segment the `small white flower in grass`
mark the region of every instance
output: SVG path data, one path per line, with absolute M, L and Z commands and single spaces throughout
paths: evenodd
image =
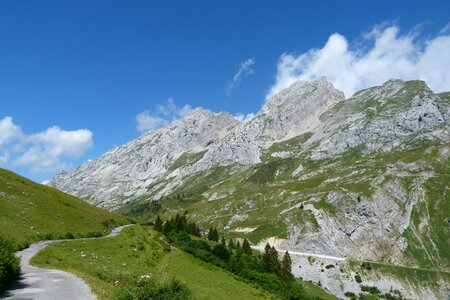
M 151 274 L 145 274 L 139 277 L 140 282 L 142 280 L 150 279 L 151 278 Z

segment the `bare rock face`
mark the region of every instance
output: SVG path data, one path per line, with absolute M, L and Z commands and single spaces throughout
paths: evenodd
M 132 141 L 109 152 L 97 159 L 86 163 L 69 173 L 61 173 L 54 177 L 50 185 L 66 192 L 83 198 L 96 205 L 109 209 L 114 209 L 124 205 L 123 201 L 131 197 L 135 198 L 145 195 L 148 191 L 147 187 L 153 183 L 184 153 L 196 153 L 204 151 L 210 148 L 227 134 L 240 123 L 227 113 L 213 113 L 198 107 L 183 119 L 172 123 L 168 127 L 146 133 L 137 139 Z
M 324 77 L 311 82 L 299 81 L 268 100 L 262 113 L 249 122 L 241 124 L 230 115 L 226 113 L 215 114 L 200 108 L 195 110 L 183 119 L 175 122 L 165 128 L 149 132 L 134 140 L 107 153 L 98 159 L 87 163 L 68 173 L 62 173 L 54 177 L 50 184 L 61 190 L 85 199 L 94 204 L 109 209 L 116 209 L 128 201 L 144 195 L 149 192 L 148 187 L 167 176 L 172 178 L 159 195 L 169 193 L 173 187 L 179 185 L 184 177 L 216 166 L 233 164 L 250 165 L 260 162 L 261 149 L 265 149 L 275 142 L 307 132 L 319 122 L 319 116 L 337 102 L 344 100 L 344 94 L 335 89 Z M 186 164 L 183 169 L 167 173 L 171 165 L 184 153 L 198 153 L 206 150 L 205 156 L 194 164 Z
M 112 211 L 139 200 L 157 201 L 181 191 L 196 195 L 189 203 L 181 202 L 174 206 L 162 200 L 170 211 L 187 210 L 196 221 L 205 226 L 227 224 L 226 228 L 247 237 L 256 232 L 261 239 L 253 242 L 271 242 L 286 250 L 360 259 L 374 260 L 448 270 L 450 266 L 447 256 L 449 235 L 447 209 L 449 205 L 448 179 L 450 172 L 450 93 L 434 94 L 423 81 L 388 80 L 383 85 L 361 90 L 348 99 L 323 77 L 310 82 L 299 81 L 267 100 L 260 113 L 249 122 L 240 123 L 227 113 L 214 113 L 200 108 L 165 128 L 149 132 L 67 173 L 61 173 L 53 178 L 50 185 Z M 314 270 L 306 268 L 295 274 L 320 282 L 338 297 L 343 297 L 342 285 L 359 294 L 360 289 L 353 279 L 340 282 L 324 276 L 323 263 Z M 405 291 L 406 295 L 419 299 L 432 292 L 425 288 L 419 293 Z M 384 280 L 384 286 L 403 286 L 394 280 Z M 332 276 L 338 269 L 326 270 Z M 436 299 L 445 294 L 438 290 Z
M 326 111 L 333 105 L 345 99 L 344 94 L 336 89 L 323 77 L 310 82 L 303 81 L 299 81 L 293 84 L 293 85 L 268 99 L 262 110 L 261 114 L 250 121 L 234 128 L 221 142 L 214 145 L 198 165 L 204 165 L 208 168 L 218 164 L 229 164 L 236 163 L 244 165 L 251 165 L 260 162 L 261 150 L 267 148 L 275 142 L 282 141 L 307 132 L 311 130 L 320 123 L 319 116 Z
M 345 101 L 345 105 L 335 107 L 321 117 L 325 123 L 319 130 L 325 137 L 314 151 L 311 157 L 318 159 L 339 155 L 349 149 L 363 145 L 365 153 L 372 153 L 380 150 L 389 151 L 399 146 L 402 147 L 403 141 L 416 138 L 439 139 L 444 139 L 450 136 L 448 121 L 450 117 L 448 107 L 439 103 L 440 97 L 436 95 L 421 81 L 415 81 L 405 82 L 401 80 L 390 80 L 383 85 L 358 92 L 351 98 Z
M 168 127 L 146 133 L 137 139 L 115 149 L 95 160 L 84 164 L 71 172 L 57 175 L 51 182 L 52 186 L 85 199 L 94 204 L 112 210 L 142 198 L 157 201 L 181 188 L 189 192 L 192 185 L 202 183 L 202 191 L 195 201 L 203 201 L 200 206 L 188 207 L 201 223 L 217 220 L 245 228 L 252 219 L 256 224 L 283 223 L 287 229 L 284 235 L 286 249 L 329 255 L 373 259 L 388 258 L 394 262 L 402 262 L 404 252 L 412 243 L 428 245 L 435 228 L 430 225 L 432 216 L 414 210 L 418 202 L 422 209 L 433 207 L 427 204 L 427 182 L 432 179 L 439 183 L 448 178 L 450 131 L 450 101 L 448 95 L 436 95 L 421 81 L 390 80 L 382 85 L 362 90 L 345 101 L 343 93 L 337 90 L 324 77 L 310 82 L 299 81 L 267 100 L 259 115 L 245 123 L 239 123 L 228 113 L 214 113 L 198 108 L 183 119 L 172 123 Z M 230 172 L 211 181 L 204 180 L 204 175 L 216 171 L 218 167 L 229 168 Z M 440 242 L 434 242 L 428 246 L 427 255 L 433 259 L 441 257 Z M 417 152 L 404 163 L 402 156 L 431 145 L 435 147 L 429 153 Z M 404 234 L 421 215 L 420 224 L 414 224 L 414 234 Z M 291 201 L 293 205 L 288 209 L 277 211 L 277 206 L 289 206 Z M 432 205 L 444 205 L 446 200 L 440 198 Z M 294 212 L 300 208 L 303 214 L 301 219 Z M 245 205 L 252 194 L 252 207 Z M 232 177 L 232 186 L 225 183 Z M 435 183 L 433 189 L 440 189 L 439 185 Z M 245 219 L 246 225 L 238 225 Z M 307 139 L 298 139 L 307 135 Z

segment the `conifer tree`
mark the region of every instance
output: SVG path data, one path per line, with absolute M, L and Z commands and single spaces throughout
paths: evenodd
M 160 232 L 162 231 L 162 221 L 158 213 L 156 220 L 155 221 L 155 229 Z
M 219 236 L 218 232 L 216 228 L 211 227 L 208 233 L 208 236 L 207 236 L 209 240 L 217 242 L 219 241 Z
M 236 253 L 240 252 L 241 253 L 242 252 L 242 248 L 240 243 L 238 240 L 235 247 L 236 249 Z
M 190 222 L 189 224 L 188 222 L 187 229 L 188 233 L 195 236 L 199 237 L 201 236 L 200 234 L 200 230 L 198 226 L 197 226 L 195 222 Z
M 280 263 L 278 259 L 278 253 L 274 246 L 272 246 L 270 250 L 271 269 L 271 273 L 272 272 L 279 275 L 280 273 L 281 267 Z
M 177 214 L 175 218 L 176 230 L 178 232 L 183 231 L 184 229 L 185 221 L 184 223 L 184 218 L 178 214 Z
M 271 248 L 269 244 L 267 243 L 264 249 L 263 260 L 263 265 L 265 272 L 272 272 L 271 255 Z
M 229 269 L 232 273 L 239 274 L 241 271 L 243 267 L 243 261 L 240 252 L 236 252 L 236 254 L 232 255 L 230 259 L 228 267 L 229 267 Z
M 280 273 L 280 278 L 286 282 L 291 281 L 293 278 L 293 274 L 292 276 L 291 269 L 292 261 L 288 252 L 286 251 L 282 261 Z
M 172 231 L 171 221 L 170 220 L 166 220 L 168 221 L 165 221 L 162 228 L 162 232 L 165 234 L 167 234 Z
M 243 252 L 247 255 L 251 256 L 252 254 L 252 250 L 250 245 L 247 239 L 245 238 L 243 242 Z
M 228 243 L 228 247 L 231 249 L 235 249 L 236 247 L 234 243 L 233 239 L 230 238 Z

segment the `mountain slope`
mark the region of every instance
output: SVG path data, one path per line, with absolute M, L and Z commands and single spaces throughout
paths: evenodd
M 53 188 L 38 184 L 7 170 L 0 169 L 0 233 L 12 238 L 21 246 L 25 246 L 29 242 L 44 239 L 53 239 L 63 237 L 69 238 L 98 234 L 102 234 L 111 226 L 128 222 L 124 217 L 103 210 L 73 196 L 61 192 Z
M 133 226 L 124 230 L 119 236 L 109 239 L 101 239 L 85 241 L 73 241 L 52 245 L 42 251 L 32 259 L 32 263 L 42 267 L 63 269 L 76 274 L 87 281 L 99 299 L 127 299 L 131 297 L 120 297 L 119 290 L 130 290 L 132 285 L 136 280 L 151 277 L 156 280 L 167 282 L 174 277 L 184 283 L 192 293 L 192 299 L 279 299 L 275 295 L 256 288 L 238 279 L 232 274 L 212 265 L 205 263 L 174 247 L 171 247 L 159 233 L 147 227 Z M 86 258 L 80 258 L 80 253 L 86 253 Z
M 117 178 L 102 170 L 110 166 L 101 159 L 84 165 L 70 173 L 56 176 L 52 182 L 54 186 L 83 197 L 94 203 L 105 195 L 104 206 L 124 207 L 123 203 L 130 201 L 124 211 L 137 212 L 148 209 L 148 201 L 160 200 L 158 210 L 167 214 L 187 210 L 206 226 L 210 224 L 227 225 L 231 236 L 248 236 L 255 244 L 272 237 L 283 248 L 305 252 L 424 265 L 428 264 L 449 266 L 450 261 L 445 251 L 450 236 L 444 215 L 448 210 L 449 196 L 447 191 L 450 145 L 450 107 L 446 94 L 436 95 L 421 81 L 390 80 L 382 85 L 358 92 L 348 100 L 323 77 L 311 82 L 298 82 L 269 99 L 258 116 L 249 122 L 228 127 L 222 136 L 209 146 L 193 151 L 179 150 L 178 154 L 158 165 L 160 171 L 157 176 L 147 176 L 138 171 L 119 178 L 129 186 L 119 194 L 123 202 L 108 198 L 113 192 L 104 192 L 109 185 L 97 181 L 95 189 L 103 193 L 91 193 L 78 179 L 94 182 L 98 172 L 109 178 Z M 157 145 L 140 143 L 141 148 L 157 147 L 162 153 L 156 156 L 120 155 L 126 149 L 134 149 L 141 138 L 113 151 L 119 164 L 129 164 L 133 171 L 145 159 L 157 159 L 171 155 L 163 144 L 177 144 L 175 139 Z M 186 120 L 180 120 L 167 128 L 146 134 L 150 136 L 164 133 L 169 129 L 186 130 Z
M 217 142 L 239 123 L 229 113 L 214 113 L 198 108 L 183 119 L 175 122 L 165 128 L 145 133 L 141 137 L 111 151 L 96 160 L 87 163 L 69 173 L 61 173 L 52 180 L 52 185 L 64 191 L 87 200 L 96 205 L 111 209 L 120 207 L 128 200 L 144 195 L 150 190 L 158 189 L 158 180 L 170 167 L 174 168 L 178 164 L 192 164 L 202 158 L 206 150 Z

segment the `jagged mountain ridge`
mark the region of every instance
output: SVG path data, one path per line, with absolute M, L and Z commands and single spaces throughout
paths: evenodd
M 52 180 L 51 185 L 71 194 L 78 195 L 96 205 L 111 209 L 122 205 L 121 200 L 130 197 L 137 197 L 147 193 L 146 187 L 162 174 L 184 153 L 196 153 L 204 151 L 223 137 L 233 128 L 240 123 L 227 113 L 213 113 L 198 107 L 181 120 L 175 121 L 167 127 L 158 130 L 147 132 L 135 140 L 109 151 L 98 159 L 87 162 L 69 173 L 60 173 Z
M 190 116 L 167 127 L 147 134 L 106 154 L 97 160 L 83 165 L 72 172 L 55 176 L 51 185 L 105 207 L 113 209 L 138 201 L 161 200 L 169 213 L 188 209 L 202 224 L 230 225 L 230 235 L 247 236 L 255 243 L 271 238 L 283 248 L 324 254 L 401 262 L 411 259 L 414 252 L 420 252 L 424 261 L 412 261 L 417 265 L 443 262 L 446 267 L 449 261 L 445 254 L 449 234 L 444 215 L 448 210 L 448 190 L 446 184 L 450 168 L 450 102 L 446 96 L 435 95 L 422 81 L 389 80 L 382 85 L 363 90 L 346 100 L 324 77 L 311 82 L 298 82 L 268 100 L 261 113 L 249 122 L 240 125 L 228 114 L 221 113 L 209 132 L 200 130 L 204 143 L 196 143 L 197 135 L 193 137 L 191 143 L 171 139 L 170 131 L 185 132 Z M 166 196 L 181 193 L 187 196 L 187 202 L 179 203 Z M 143 164 L 150 159 L 155 165 L 149 166 Z M 209 118 L 215 114 L 200 110 Z
M 143 196 L 148 192 L 147 187 L 158 180 L 158 176 L 175 177 L 172 186 L 178 185 L 183 177 L 208 169 L 217 165 L 226 165 L 233 164 L 250 165 L 260 162 L 260 151 L 273 143 L 305 132 L 318 122 L 318 117 L 332 105 L 345 99 L 343 93 L 333 88 L 331 84 L 323 77 L 311 82 L 298 82 L 269 99 L 263 109 L 263 113 L 246 123 L 241 124 L 229 114 L 224 112 L 217 114 L 198 108 L 184 118 L 173 123 L 167 127 L 146 133 L 137 139 L 115 149 L 107 153 L 98 159 L 86 163 L 69 173 L 60 173 L 51 180 L 51 185 L 71 194 L 77 195 L 96 205 L 109 209 L 115 209 L 121 206 L 123 201 Z M 204 150 L 208 150 L 194 165 L 186 164 L 185 169 L 171 172 L 170 167 L 183 153 L 200 153 Z M 202 126 L 209 126 L 204 131 Z M 163 192 L 169 192 L 167 188 Z
M 258 116 L 246 123 L 239 123 L 226 113 L 215 114 L 201 109 L 167 127 L 148 133 L 68 173 L 58 175 L 52 180 L 52 185 L 67 192 L 80 196 L 97 205 L 113 209 L 121 207 L 125 210 L 149 207 L 149 201 L 159 201 L 163 208 L 158 212 L 166 217 L 178 212 L 189 211 L 191 217 L 203 226 L 218 225 L 229 237 L 247 237 L 252 243 L 264 245 L 267 241 L 281 249 L 410 265 L 427 269 L 450 270 L 448 251 L 450 236 L 448 220 L 450 213 L 450 197 L 448 183 L 450 171 L 450 93 L 434 94 L 423 81 L 390 80 L 382 85 L 360 91 L 348 99 L 323 78 L 310 82 L 298 82 L 268 100 Z M 448 281 L 439 277 L 433 278 L 436 290 L 432 291 L 420 285 L 411 291 L 411 298 L 442 297 L 448 289 Z M 322 283 L 337 296 L 344 297 L 341 287 L 322 277 Z M 314 279 L 307 268 L 298 272 L 306 279 Z M 183 195 L 180 201 L 175 195 Z

